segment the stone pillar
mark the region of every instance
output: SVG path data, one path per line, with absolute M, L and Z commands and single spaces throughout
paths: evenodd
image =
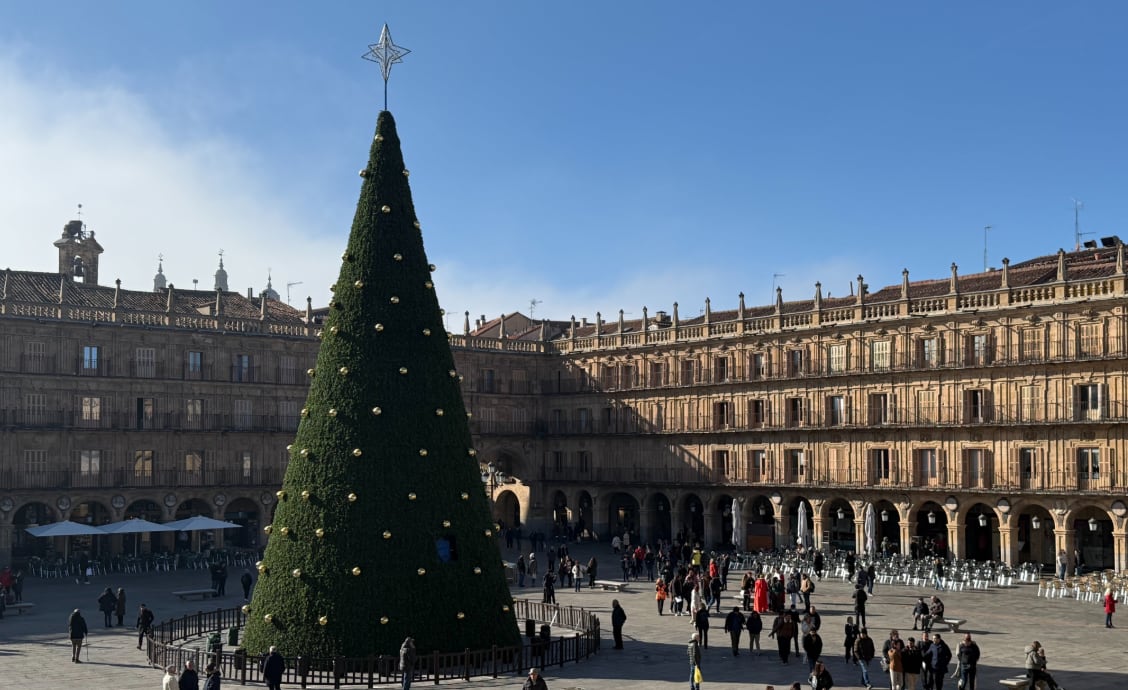
M 1056 559 L 1056 554 L 1064 549 L 1067 556 L 1067 575 L 1072 575 L 1075 567 L 1074 556 L 1075 534 L 1073 530 L 1055 525 L 1054 530 L 1055 542 L 1056 546 L 1055 551 L 1055 575 L 1057 570 Z
M 1017 526 L 1011 525 L 1009 519 L 1007 525 L 1000 525 L 998 532 L 999 544 L 999 559 L 1008 566 L 1012 566 L 1018 561 Z
M 0 524 L 0 567 L 11 566 L 11 561 L 12 551 L 15 528 L 12 524 Z
M 779 512 L 779 506 L 775 506 L 776 510 L 773 516 L 774 544 L 776 548 L 792 546 L 787 544 L 786 516 L 781 516 Z
M 856 511 L 854 515 L 858 516 L 854 518 L 855 534 L 855 553 L 861 555 L 865 550 L 864 512 Z
M 608 513 L 605 506 L 601 506 L 599 494 L 591 494 L 592 506 L 590 510 L 591 529 L 599 536 L 600 540 L 605 540 L 609 541 L 612 537 L 608 520 Z
M 948 539 L 948 548 L 949 552 L 954 558 L 961 559 L 966 558 L 964 538 L 965 523 L 958 519 L 954 520 L 950 519 L 947 525 Z
M 714 548 L 719 539 L 718 526 L 719 515 L 707 511 L 703 516 L 704 535 L 701 537 L 702 541 L 702 548 L 705 553 Z
M 828 546 L 822 542 L 822 540 L 824 533 L 824 518 L 820 512 L 815 512 L 812 521 L 813 542 L 816 548 L 822 549 Z
M 1125 553 L 1128 548 L 1128 533 L 1123 529 L 1114 529 L 1113 534 L 1114 558 L 1114 567 L 1118 573 L 1128 569 L 1128 554 Z M 0 543 L 2 543 L 2 538 L 0 538 Z
M 657 511 L 652 508 L 640 507 L 639 516 L 639 540 L 643 544 L 656 542 L 656 521 Z
M 913 532 L 916 526 L 916 522 L 910 517 L 899 521 L 900 535 L 900 554 L 905 556 L 910 555 Z

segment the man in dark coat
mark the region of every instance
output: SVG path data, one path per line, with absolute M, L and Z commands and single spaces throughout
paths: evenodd
M 178 690 L 199 690 L 199 677 L 192 660 L 187 660 L 184 664 L 184 670 L 180 675 L 178 681 Z
M 253 578 L 249 570 L 250 569 L 245 569 L 240 579 L 240 583 L 242 587 L 244 595 L 244 601 L 249 601 L 253 582 Z
M 866 627 L 866 604 L 868 596 L 863 586 L 860 584 L 855 587 L 854 592 L 852 596 L 854 600 L 854 610 L 857 624 L 861 627 Z
M 285 670 L 285 661 L 282 655 L 278 651 L 276 646 L 270 646 L 268 655 L 264 659 L 261 666 L 264 682 L 266 683 L 268 690 L 281 690 L 281 683 L 283 674 Z
M 534 667 L 530 669 L 529 674 L 523 685 L 523 690 L 547 690 L 547 686 L 542 676 L 540 675 L 539 668 Z
M 79 657 L 85 637 L 88 633 L 88 629 L 85 620 L 77 607 L 68 618 L 68 635 L 72 645 L 72 662 L 77 663 L 82 663 Z
M 597 578 L 597 559 L 593 555 L 587 565 L 589 580 L 589 588 L 594 589 L 595 587 L 595 581 Z
M 977 664 L 980 657 L 980 651 L 977 645 L 973 640 L 971 634 L 967 633 L 958 648 L 957 656 L 961 685 L 964 690 L 976 690 Z
M 726 616 L 724 624 L 724 630 L 730 634 L 731 643 L 733 656 L 738 656 L 741 636 L 746 622 L 744 617 L 739 607 L 734 607 L 730 613 Z
M 407 636 L 403 642 L 399 651 L 399 669 L 401 672 L 401 686 L 402 690 L 409 690 L 415 673 L 415 667 L 417 656 L 417 652 L 413 637 Z
M 153 613 L 143 602 L 139 608 L 139 612 L 136 624 L 139 634 L 137 648 L 140 649 L 145 638 L 151 631 L 153 622 L 155 618 Z
M 943 690 L 943 682 L 948 670 L 949 664 L 952 658 L 952 652 L 946 643 L 942 639 L 940 633 L 933 634 L 932 643 L 925 658 L 932 675 L 934 690 Z
M 702 647 L 708 648 L 708 632 L 710 627 L 709 610 L 704 607 L 700 607 L 693 615 L 695 628 L 700 634 L 700 642 Z
M 614 649 L 623 649 L 622 630 L 627 617 L 618 600 L 616 599 L 612 601 L 612 611 L 611 618 L 614 643 Z
M 815 664 L 819 661 L 823 648 L 823 642 L 816 629 L 812 628 L 803 638 L 803 648 L 808 662 L 809 670 L 813 673 L 815 668 Z
M 104 627 L 112 627 L 112 616 L 116 607 L 117 600 L 111 589 L 108 586 L 98 598 L 97 601 L 99 608 L 103 613 L 104 617 Z
M 697 671 L 700 666 L 701 660 L 701 648 L 699 642 L 699 633 L 695 632 L 691 637 L 687 649 L 687 656 L 690 663 L 690 686 L 691 690 L 700 690 L 700 684 L 696 679 Z

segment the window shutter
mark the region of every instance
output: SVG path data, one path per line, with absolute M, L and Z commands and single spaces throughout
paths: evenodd
M 1100 384 L 1099 388 L 1100 402 L 1100 407 L 1101 419 L 1109 419 L 1109 403 L 1108 388 L 1107 384 Z
M 897 423 L 899 419 L 897 404 L 897 395 L 893 394 L 889 394 L 889 423 Z

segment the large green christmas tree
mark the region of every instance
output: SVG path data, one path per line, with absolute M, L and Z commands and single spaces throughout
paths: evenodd
M 334 290 L 307 401 L 290 456 L 270 534 L 248 618 L 245 640 L 247 652 L 260 653 L 275 644 L 285 656 L 354 657 L 395 653 L 406 635 L 414 636 L 420 652 L 477 649 L 521 644 L 469 428 L 460 386 L 425 252 L 393 116 L 386 111 L 380 113 L 348 244 Z

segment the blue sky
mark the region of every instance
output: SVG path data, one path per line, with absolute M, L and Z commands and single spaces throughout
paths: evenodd
M 821 280 L 824 294 L 844 295 L 858 273 L 873 287 L 899 282 L 902 267 L 915 279 L 946 277 L 953 261 L 964 274 L 983 270 L 985 225 L 990 266 L 1073 247 L 1073 198 L 1083 200 L 1082 231 L 1128 237 L 1126 184 L 1128 5 L 1111 2 L 838 2 L 346 2 L 67 2 L 0 4 L 0 235 L 5 241 L 4 267 L 55 270 L 53 241 L 78 204 L 104 247 L 102 278 L 137 290 L 150 288 L 159 253 L 172 283 L 209 287 L 221 247 L 233 290 L 262 289 L 269 268 L 281 293 L 293 281 L 292 301 L 326 302 L 349 228 L 382 91 L 378 67 L 359 59 L 387 21 L 396 42 L 414 51 L 393 69 L 389 105 L 398 123 L 440 299 L 450 313 L 490 316 L 536 306 L 537 317 L 642 315 L 680 303 L 682 315 L 696 314 L 709 296 L 715 309 L 733 308 L 742 290 L 751 304 L 769 303 L 774 279 L 787 299 L 807 299 Z

